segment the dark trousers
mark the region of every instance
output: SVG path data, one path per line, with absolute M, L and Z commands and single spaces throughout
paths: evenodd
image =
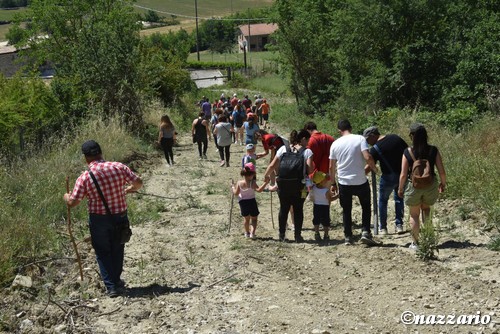
M 286 231 L 287 220 L 289 211 L 291 206 L 293 209 L 294 221 L 295 225 L 294 232 L 294 236 L 297 237 L 301 236 L 302 229 L 304 216 L 303 211 L 303 207 L 305 199 L 301 197 L 301 193 L 289 192 L 279 190 L 279 182 L 278 184 L 278 195 L 280 202 L 280 206 L 278 219 L 279 223 L 279 231 L 280 235 L 284 235 Z
M 173 151 L 174 139 L 172 138 L 166 138 L 162 137 L 160 143 L 162 148 L 164 152 L 165 157 L 168 164 L 173 164 L 174 161 L 173 156 Z
M 340 204 L 343 209 L 343 217 L 344 233 L 345 237 L 352 237 L 352 202 L 353 196 L 357 196 L 361 205 L 362 211 L 362 231 L 370 232 L 371 206 L 370 187 L 368 181 L 361 185 L 343 185 L 339 184 L 339 197 Z
M 226 161 L 227 164 L 229 164 L 230 154 L 230 145 L 226 146 L 220 146 L 220 144 L 218 148 L 219 152 L 220 158 L 222 161 Z
M 204 154 L 205 156 L 207 151 L 208 140 L 205 136 L 202 140 L 198 139 L 197 140 L 199 155 L 201 158 Z
M 93 248 L 94 248 L 98 265 L 100 270 L 101 276 L 108 291 L 115 288 L 119 282 L 123 270 L 124 254 L 124 244 L 120 244 L 120 235 L 118 232 L 117 225 L 128 220 L 127 213 L 114 215 L 112 219 L 106 215 L 101 215 L 89 214 L 89 225 Z

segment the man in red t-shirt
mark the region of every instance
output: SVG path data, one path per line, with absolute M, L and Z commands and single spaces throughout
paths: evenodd
M 331 135 L 325 134 L 317 130 L 317 125 L 313 122 L 309 122 L 305 124 L 304 129 L 308 131 L 311 135 L 309 140 L 308 147 L 313 153 L 313 160 L 316 170 L 329 174 L 329 158 L 330 148 L 335 139 Z

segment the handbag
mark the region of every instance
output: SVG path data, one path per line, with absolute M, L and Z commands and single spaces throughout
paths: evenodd
M 130 239 L 132 235 L 132 231 L 128 219 L 123 222 L 116 222 L 115 228 L 117 233 L 119 237 L 120 243 L 123 244 L 127 243 Z M 89 173 L 95 185 L 99 195 L 101 199 L 106 210 L 107 215 L 109 216 L 110 220 L 114 221 L 114 217 L 113 217 L 98 183 L 93 173 L 89 169 Z

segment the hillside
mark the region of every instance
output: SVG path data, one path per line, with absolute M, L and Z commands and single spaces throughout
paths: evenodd
M 422 263 L 408 248 L 411 236 L 390 234 L 382 239 L 384 246 L 368 248 L 359 243 L 349 247 L 343 244 L 340 208 L 337 200 L 332 206 L 333 230 L 329 244 L 313 242 L 311 203 L 305 203 L 304 244 L 278 243 L 276 227 L 279 202 L 276 194 L 266 193 L 258 194 L 260 213 L 257 240 L 243 239 L 238 205 L 235 201 L 230 222 L 230 178 L 239 179 L 237 163 L 243 154 L 242 146 L 232 146 L 232 168 L 220 168 L 213 142 L 209 142 L 208 161 L 198 161 L 196 149 L 187 134 L 183 134 L 175 151 L 176 166 L 166 168 L 159 152 L 150 156 L 140 156 L 130 164 L 138 168 L 145 181 L 141 202 L 159 212 L 160 219 L 132 227 L 134 234 L 126 248 L 124 277 L 128 288 L 127 296 L 111 299 L 104 296 L 94 257 L 88 244 L 81 243 L 85 272 L 85 282 L 79 282 L 77 264 L 70 265 L 64 260 L 35 264 L 29 268 L 34 281 L 33 288 L 10 289 L 3 292 L 0 304 L 3 316 L 16 326 L 10 330 L 23 333 L 350 333 L 497 333 L 500 310 L 500 259 L 497 254 L 486 249 L 487 238 L 480 231 L 481 216 L 473 216 L 464 223 L 448 219 L 452 224 L 442 224 L 438 260 Z M 401 318 L 405 310 L 422 315 L 456 315 L 471 315 L 479 324 L 467 325 L 404 325 Z M 441 201 L 436 205 L 435 222 L 444 222 L 444 217 L 457 217 L 458 202 Z M 268 159 L 257 163 L 259 181 Z M 360 221 L 360 211 L 355 211 L 354 220 Z M 55 270 L 56 274 L 49 278 L 44 275 Z M 479 323 L 491 319 L 487 325 Z

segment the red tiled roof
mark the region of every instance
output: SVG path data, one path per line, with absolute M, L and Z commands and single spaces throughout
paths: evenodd
M 279 28 L 276 24 L 270 24 L 262 23 L 260 24 L 250 24 L 250 34 L 249 31 L 249 25 L 243 25 L 239 26 L 239 28 L 241 32 L 244 36 L 249 36 L 249 35 L 253 36 L 268 35 L 274 32 Z

